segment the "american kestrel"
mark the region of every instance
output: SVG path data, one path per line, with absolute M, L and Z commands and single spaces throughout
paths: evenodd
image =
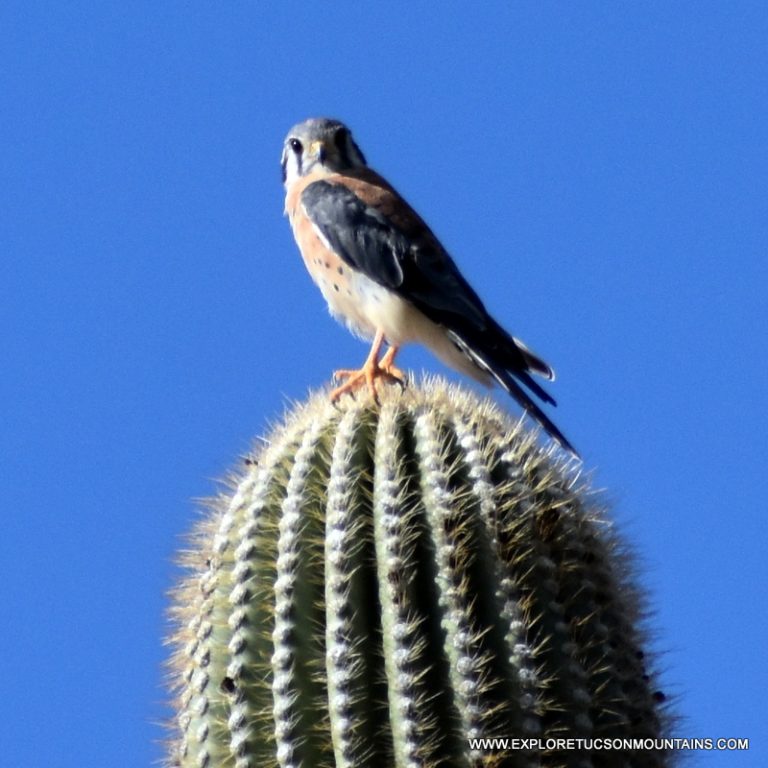
M 349 129 L 339 121 L 319 117 L 296 125 L 286 137 L 282 155 L 282 173 L 286 192 L 285 209 L 306 267 L 327 302 L 332 315 L 360 337 L 373 340 L 370 352 L 361 370 L 338 370 L 334 376 L 347 380 L 330 394 L 333 400 L 367 385 L 376 399 L 376 378 L 404 382 L 404 374 L 393 365 L 399 347 L 408 342 L 420 342 L 449 366 L 489 386 L 494 379 L 569 452 L 576 453 L 569 442 L 520 385 L 550 405 L 556 402 L 532 377 L 531 373 L 553 381 L 554 370 L 520 341 L 506 332 L 491 316 L 429 227 L 385 179 L 369 168 Z M 389 349 L 378 359 L 385 342 Z

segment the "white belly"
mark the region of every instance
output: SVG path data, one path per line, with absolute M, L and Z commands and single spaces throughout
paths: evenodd
M 340 288 L 332 282 L 321 277 L 318 281 L 318 285 L 328 304 L 331 314 L 350 329 L 355 334 L 366 339 L 372 339 L 378 330 L 382 330 L 389 345 L 396 346 L 412 341 L 420 341 L 419 329 L 422 324 L 429 321 L 411 305 L 392 292 L 360 273 L 352 273 L 348 278 L 348 284 Z
M 419 343 L 429 349 L 447 365 L 485 384 L 490 384 L 490 377 L 465 356 L 452 342 L 444 328 L 430 320 L 412 305 L 392 292 L 360 273 L 355 273 L 349 290 L 336 290 L 334 285 L 320 279 L 317 284 L 328 303 L 331 314 L 359 337 L 371 340 L 380 329 L 389 345 L 398 347 L 411 342 Z

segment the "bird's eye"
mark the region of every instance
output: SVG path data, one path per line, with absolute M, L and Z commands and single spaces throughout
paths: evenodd
M 289 145 L 292 151 L 297 154 L 301 153 L 303 146 L 301 142 L 297 138 L 293 138 L 289 140 Z

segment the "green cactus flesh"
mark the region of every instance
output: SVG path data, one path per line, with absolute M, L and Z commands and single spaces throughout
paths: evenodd
M 174 595 L 171 673 L 176 694 L 177 720 L 168 764 L 204 768 L 443 766 L 659 766 L 668 763 L 663 751 L 547 750 L 546 738 L 651 738 L 663 735 L 667 719 L 644 654 L 638 594 L 627 578 L 628 558 L 604 519 L 598 499 L 585 487 L 572 460 L 538 446 L 535 437 L 488 402 L 436 380 L 404 390 L 386 387 L 379 406 L 367 398 L 345 398 L 334 407 L 323 392 L 293 411 L 232 482 L 232 492 L 214 501 L 183 559 L 188 573 Z M 470 743 L 474 737 L 539 738 L 543 745 L 511 750 L 484 749 Z

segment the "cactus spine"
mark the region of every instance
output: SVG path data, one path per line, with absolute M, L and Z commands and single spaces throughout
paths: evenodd
M 473 737 L 648 738 L 662 736 L 666 720 L 641 648 L 638 596 L 626 578 L 627 560 L 573 466 L 535 444 L 534 438 L 488 402 L 436 381 L 407 389 L 387 388 L 380 404 L 347 398 L 334 408 L 322 393 L 294 411 L 233 483 L 233 492 L 216 500 L 183 559 L 189 573 L 175 593 L 172 672 L 178 718 L 169 764 L 202 768 L 441 766 L 506 765 L 665 766 L 663 752 L 496 750 L 470 746 Z

